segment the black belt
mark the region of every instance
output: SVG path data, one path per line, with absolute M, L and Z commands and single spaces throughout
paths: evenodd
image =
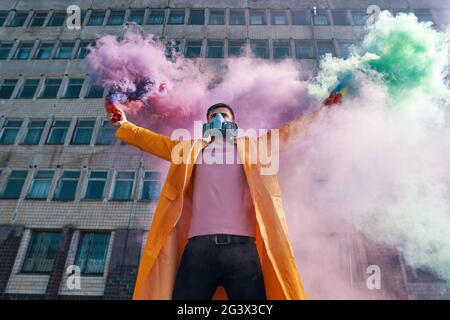
M 190 240 L 201 241 L 208 241 L 214 243 L 212 244 L 221 245 L 240 243 L 250 243 L 255 241 L 255 237 L 245 236 L 236 235 L 220 234 L 214 234 L 210 235 L 207 235 L 195 236 L 189 239 Z

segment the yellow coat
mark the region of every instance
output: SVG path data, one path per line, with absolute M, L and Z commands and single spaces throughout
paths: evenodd
M 187 239 L 190 218 L 192 213 L 192 186 L 190 182 L 196 158 L 202 148 L 202 140 L 178 141 L 126 122 L 116 132 L 116 137 L 129 144 L 170 162 L 172 150 L 177 146 L 178 152 L 186 161 L 180 164 L 171 163 L 165 183 L 161 191 L 160 198 L 157 204 L 138 272 L 133 299 L 171 299 L 176 274 Z M 286 222 L 281 200 L 281 192 L 276 175 L 260 175 L 259 165 L 242 161 L 250 192 L 254 206 L 257 221 L 256 244 L 263 272 L 267 299 L 307 299 L 306 293 L 302 284 L 288 237 Z M 313 117 L 309 115 L 280 128 L 279 135 L 281 141 L 285 140 L 292 131 L 302 132 Z M 237 149 L 241 159 L 249 159 L 250 144 L 257 143 L 257 138 L 244 137 L 237 139 Z M 227 299 L 224 288 L 219 286 L 212 299 Z M 184 151 L 189 150 L 194 146 L 191 153 Z

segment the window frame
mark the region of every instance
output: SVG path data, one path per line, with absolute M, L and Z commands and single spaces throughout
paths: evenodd
M 36 170 L 33 172 L 33 176 L 30 184 L 28 188 L 26 197 L 25 198 L 26 200 L 43 201 L 47 201 L 47 199 L 49 199 L 52 187 L 53 181 L 55 177 L 55 171 L 53 170 Z M 45 198 L 43 197 L 33 197 L 32 198 L 31 193 L 34 187 L 34 185 L 37 180 L 44 180 L 48 182 L 49 184 L 47 192 Z M 39 177 L 39 173 L 45 173 L 51 173 L 51 175 L 49 174 L 49 176 Z
M 122 202 L 129 201 L 133 201 L 136 189 L 136 172 L 131 170 L 117 170 L 114 172 L 113 183 L 110 193 L 111 192 L 109 199 L 111 201 L 117 201 Z M 125 199 L 126 198 L 115 198 L 116 189 L 118 180 L 121 181 L 132 181 L 132 185 L 130 193 L 129 198 Z M 120 173 L 133 173 L 133 178 L 118 178 L 118 177 Z

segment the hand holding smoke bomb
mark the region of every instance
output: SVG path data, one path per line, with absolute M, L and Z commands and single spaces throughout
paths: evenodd
M 117 102 L 112 102 L 109 96 L 105 97 L 105 109 L 107 113 L 109 119 L 112 125 L 116 126 L 120 126 L 121 125 L 125 122 L 127 121 L 126 117 L 123 111 Z

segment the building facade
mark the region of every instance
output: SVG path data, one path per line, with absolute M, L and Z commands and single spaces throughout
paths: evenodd
M 7 299 L 21 298 L 86 299 L 90 298 L 131 299 L 138 266 L 163 176 L 161 167 L 154 158 L 115 140 L 114 131 L 106 119 L 103 102 L 104 90 L 91 83 L 84 64 L 88 46 L 103 34 L 123 35 L 126 23 L 135 22 L 145 32 L 176 41 L 177 49 L 188 58 L 203 58 L 212 68 L 229 57 L 241 54 L 244 47 L 249 44 L 255 55 L 267 59 L 295 58 L 311 76 L 317 69 L 318 61 L 326 52 L 341 57 L 347 56 L 349 46 L 360 39 L 367 16 L 366 8 L 373 4 L 393 12 L 413 12 L 423 21 L 432 21 L 437 29 L 449 24 L 450 8 L 448 1 L 398 0 L 277 0 L 153 0 L 70 0 L 2 0 L 0 7 L 0 298 Z M 362 284 L 365 280 L 361 265 L 375 259 L 394 275 L 384 288 L 393 298 L 448 298 L 450 294 L 442 289 L 442 283 L 430 276 L 407 268 L 398 253 L 370 245 L 359 234 L 352 237 L 355 251 L 342 253 L 344 261 L 351 260 L 350 271 L 356 283 Z M 65 11 L 69 5 L 77 5 L 81 10 L 81 25 L 77 28 L 67 28 Z M 73 272 L 81 274 L 81 287 L 77 287 Z

